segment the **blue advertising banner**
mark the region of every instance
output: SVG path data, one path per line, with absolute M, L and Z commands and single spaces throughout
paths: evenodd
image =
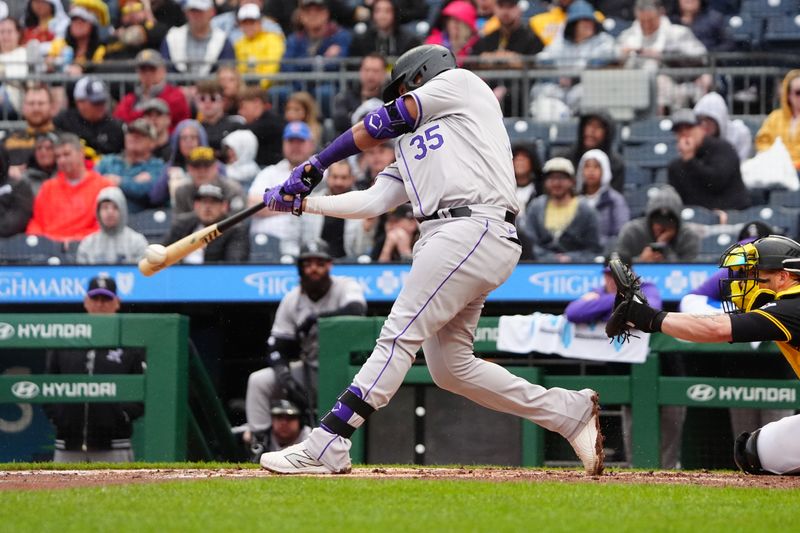
M 0 304 L 35 303 L 45 304 L 78 302 L 82 300 L 89 279 L 101 273 L 115 278 L 120 298 L 127 303 L 196 302 L 277 302 L 298 283 L 298 274 L 295 265 L 235 265 L 201 266 L 175 265 L 151 277 L 143 277 L 135 266 L 0 266 Z M 573 300 L 602 283 L 601 266 L 596 264 L 559 265 L 549 264 L 520 264 L 509 279 L 489 296 L 489 302 L 520 302 L 527 301 L 564 302 Z M 357 279 L 364 289 L 368 301 L 385 302 L 395 300 L 411 266 L 396 264 L 335 264 L 333 274 Z M 658 287 L 664 301 L 674 302 L 701 284 L 716 271 L 716 266 L 705 264 L 659 264 L 636 266 L 637 273 Z

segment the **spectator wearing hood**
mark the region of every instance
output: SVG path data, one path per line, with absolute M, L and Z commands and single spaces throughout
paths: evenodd
M 543 168 L 545 193 L 535 198 L 529 203 L 519 227 L 523 243 L 523 257 L 542 262 L 552 262 L 559 263 L 592 261 L 602 250 L 599 239 L 597 215 L 589 203 L 575 195 L 575 168 L 567 158 L 555 157 L 546 162 Z
M 732 145 L 725 140 L 707 135 L 693 111 L 688 109 L 677 110 L 672 117 L 672 128 L 677 140 L 678 157 L 668 164 L 668 181 L 677 191 L 684 203 L 719 210 L 738 210 L 748 208 L 751 204 L 750 195 L 742 180 L 738 155 Z
M 208 146 L 208 138 L 205 130 L 200 123 L 192 119 L 187 119 L 180 122 L 172 133 L 170 142 L 172 157 L 166 164 L 162 173 L 150 191 L 149 198 L 152 206 L 164 206 L 169 205 L 174 197 L 175 190 L 181 185 L 190 181 L 186 172 L 188 159 L 192 150 L 199 146 Z
M 140 118 L 124 126 L 125 133 L 124 150 L 119 154 L 110 154 L 102 157 L 96 167 L 96 171 L 120 187 L 129 203 L 130 211 L 134 213 L 144 210 L 150 206 L 149 194 L 155 182 L 162 175 L 164 168 L 164 161 L 152 156 L 157 134 L 154 126 L 145 119 Z
M 226 176 L 242 184 L 244 188 L 249 188 L 249 185 L 261 169 L 254 160 L 258 150 L 258 140 L 253 132 L 249 130 L 236 130 L 224 137 L 221 142 L 223 159 L 226 164 Z
M 100 229 L 81 240 L 77 250 L 77 263 L 82 264 L 130 264 L 138 262 L 143 255 L 148 244 L 147 240 L 143 235 L 128 227 L 128 210 L 126 200 L 122 190 L 117 187 L 108 187 L 101 190 L 97 197 L 96 206 L 96 214 Z
M 703 96 L 695 105 L 693 110 L 705 132 L 707 136 L 723 139 L 733 146 L 742 162 L 749 158 L 752 153 L 753 143 L 751 131 L 744 122 L 738 119 L 730 120 L 727 106 L 722 96 L 714 91 Z
M 630 218 L 630 212 L 626 201 L 623 195 L 611 187 L 612 175 L 608 156 L 601 150 L 593 149 L 586 152 L 581 158 L 578 166 L 576 187 L 578 192 L 597 213 L 599 240 L 604 249 L 612 247 L 622 227 Z
M 584 68 L 588 66 L 604 66 L 616 59 L 615 39 L 605 31 L 595 15 L 595 11 L 589 3 L 583 0 L 577 0 L 568 7 L 566 21 L 562 31 L 537 55 L 537 63 L 560 68 Z
M 259 140 L 259 146 L 256 158 L 257 164 L 262 167 L 274 164 L 281 160 L 281 137 L 284 126 L 282 118 L 272 111 L 266 91 L 262 87 L 252 86 L 244 89 L 240 95 L 239 102 L 239 114 L 245 121 L 244 128 L 253 132 Z
M 8 156 L 4 151 L 0 151 L 0 237 L 5 238 L 24 232 L 33 213 L 34 194 L 30 183 L 26 180 L 10 180 L 6 170 L 8 166 Z
M 22 44 L 35 40 L 41 43 L 49 43 L 55 39 L 63 37 L 70 22 L 69 18 L 66 14 L 61 0 L 28 0 L 25 10 Z
M 557 0 L 548 11 L 532 16 L 529 21 L 529 25 L 533 31 L 540 39 L 545 46 L 551 44 L 561 32 L 567 20 L 567 14 L 568 10 L 573 3 L 573 0 Z M 604 18 L 603 14 L 596 10 L 594 14 L 597 21 L 602 22 Z
M 616 122 L 604 111 L 597 110 L 583 113 L 580 117 L 577 132 L 577 139 L 575 144 L 565 150 L 556 151 L 555 155 L 566 157 L 572 161 L 573 165 L 578 165 L 583 154 L 590 149 L 600 149 L 608 156 L 612 175 L 611 187 L 618 191 L 623 193 L 625 178 L 625 167 L 623 159 L 614 149 L 613 145 L 616 131 Z
M 478 42 L 479 37 L 476 25 L 477 13 L 476 8 L 468 0 L 454 0 L 444 7 L 441 12 L 441 21 L 438 27 L 434 27 L 426 39 L 424 44 L 435 44 L 444 46 L 453 52 L 460 66 L 463 62 L 464 58 L 472 54 L 472 48 Z
M 416 36 L 401 26 L 398 17 L 398 7 L 395 0 L 374 0 L 371 6 L 371 19 L 370 24 L 366 31 L 360 34 L 356 34 L 353 38 L 349 53 L 353 57 L 363 57 L 374 52 L 384 57 L 398 57 L 408 50 L 420 44 L 420 40 Z
M 673 187 L 667 185 L 660 188 L 648 201 L 645 215 L 631 220 L 624 225 L 620 231 L 616 246 L 616 252 L 621 256 L 632 257 L 634 262 L 681 262 L 692 261 L 697 257 L 700 247 L 700 236 L 686 225 L 682 225 L 680 214 L 683 208 L 683 202 Z
M 755 146 L 757 152 L 761 152 L 770 148 L 779 136 L 788 150 L 796 169 L 800 169 L 800 69 L 795 69 L 788 72 L 782 82 L 779 108 L 772 111 L 764 121 L 756 135 Z

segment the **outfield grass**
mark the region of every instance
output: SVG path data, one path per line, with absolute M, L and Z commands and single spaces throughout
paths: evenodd
M 258 531 L 306 532 L 311 531 L 385 532 L 402 531 L 580 531 L 639 532 L 662 531 L 789 531 L 797 513 L 798 492 L 794 490 L 701 487 L 684 485 L 639 485 L 576 483 L 486 482 L 470 480 L 318 478 L 274 477 L 153 483 L 44 491 L 0 491 L 0 531 L 28 532 L 51 531 L 109 532 L 146 531 L 227 531 L 246 533 Z

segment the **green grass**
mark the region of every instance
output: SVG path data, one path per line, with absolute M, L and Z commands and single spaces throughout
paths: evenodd
M 795 522 L 798 491 L 742 488 L 714 488 L 684 485 L 635 485 L 582 483 L 484 482 L 472 480 L 390 479 L 264 477 L 255 479 L 214 479 L 199 481 L 154 483 L 43 491 L 0 491 L 0 531 L 26 532 L 31 531 L 116 531 L 229 531 L 247 533 L 257 531 L 306 532 L 310 531 L 385 532 L 402 531 L 584 531 L 637 531 L 786 531 Z

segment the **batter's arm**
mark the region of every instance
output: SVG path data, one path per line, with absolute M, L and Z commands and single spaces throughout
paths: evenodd
M 402 182 L 392 178 L 379 177 L 369 189 L 361 191 L 353 191 L 337 195 L 315 196 L 306 197 L 303 201 L 303 211 L 333 217 L 359 219 L 376 217 L 400 205 L 409 201 L 409 199 Z

